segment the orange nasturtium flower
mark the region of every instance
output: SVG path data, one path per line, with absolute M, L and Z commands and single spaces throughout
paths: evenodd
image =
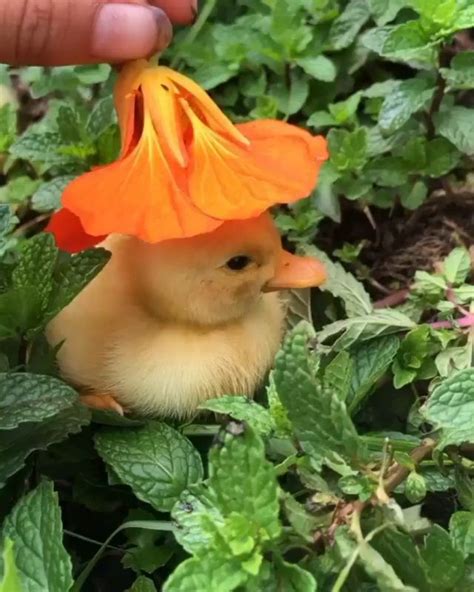
M 97 243 L 110 233 L 130 234 L 151 243 L 169 239 L 189 237 L 214 230 L 226 220 L 254 218 L 277 203 L 290 203 L 307 196 L 315 186 L 320 167 L 327 157 L 326 140 L 295 126 L 276 120 L 263 120 L 234 125 L 198 85 L 186 77 L 166 67 L 152 66 L 144 59 L 127 64 L 121 72 L 115 90 L 115 101 L 122 138 L 121 153 L 117 161 L 82 175 L 67 186 L 62 197 L 63 209 L 54 216 L 47 230 L 55 234 L 59 246 L 71 251 L 79 250 Z

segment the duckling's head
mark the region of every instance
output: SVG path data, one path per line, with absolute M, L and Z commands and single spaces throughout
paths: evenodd
M 132 282 L 140 303 L 157 317 L 165 321 L 172 321 L 205 327 L 222 325 L 242 318 L 256 306 L 264 293 L 275 290 L 316 286 L 325 280 L 324 267 L 315 258 L 294 256 L 282 249 L 280 236 L 270 216 L 265 214 L 257 218 L 241 221 L 228 221 L 213 232 L 186 239 L 171 240 L 153 245 L 136 240 L 128 244 L 126 250 L 129 270 L 132 274 Z

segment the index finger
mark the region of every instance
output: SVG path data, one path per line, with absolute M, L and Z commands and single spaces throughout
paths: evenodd
M 194 21 L 198 8 L 198 0 L 149 0 L 151 4 L 163 10 L 172 22 L 179 24 L 188 24 Z

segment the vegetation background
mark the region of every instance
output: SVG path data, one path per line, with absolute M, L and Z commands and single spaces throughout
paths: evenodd
M 292 328 L 276 360 L 267 386 L 254 403 L 237 396 L 210 401 L 205 407 L 212 412 L 185 426 L 91 412 L 79 405 L 76 392 L 61 380 L 43 335 L 44 325 L 88 283 L 107 261 L 107 253 L 93 249 L 73 258 L 57 251 L 50 236 L 41 232 L 67 181 L 93 166 L 114 160 L 120 139 L 110 96 L 115 74 L 108 65 L 10 70 L 0 65 L 0 430 L 1 592 L 123 591 L 209 592 L 474 591 L 474 288 L 472 284 L 474 220 L 473 166 L 474 148 L 474 4 L 466 0 L 206 0 L 192 29 L 180 31 L 162 61 L 187 73 L 204 86 L 235 121 L 276 116 L 327 135 L 331 155 L 312 197 L 275 213 L 280 228 L 294 249 L 320 254 L 330 275 L 323 293 L 292 295 L 288 321 Z

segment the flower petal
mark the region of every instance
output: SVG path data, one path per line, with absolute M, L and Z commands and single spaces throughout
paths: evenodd
M 114 88 L 114 99 L 120 128 L 122 137 L 122 154 L 126 153 L 126 141 L 133 133 L 132 127 L 134 122 L 133 114 L 135 106 L 135 100 L 138 89 L 140 85 L 140 78 L 145 69 L 148 67 L 148 62 L 142 59 L 130 62 L 124 65 L 121 71 Z
M 183 171 L 178 167 L 174 167 L 166 159 L 157 137 L 149 113 L 145 112 L 143 134 L 138 144 L 128 156 L 110 165 L 99 168 L 76 179 L 65 190 L 62 200 L 63 206 L 79 217 L 87 234 L 98 235 L 116 233 L 132 235 L 151 243 L 174 238 L 187 237 L 211 231 L 219 226 L 222 222 L 200 212 L 189 200 L 183 192 Z
M 93 247 L 104 240 L 106 236 L 92 236 L 86 233 L 78 217 L 71 212 L 63 208 L 53 214 L 44 232 L 49 232 L 54 235 L 56 244 L 59 249 L 71 253 L 79 252 L 85 249 Z
M 324 141 L 313 137 L 309 133 L 282 122 L 257 122 L 238 127 L 247 135 L 251 145 L 246 149 L 236 145 L 207 127 L 196 117 L 191 114 L 194 136 L 190 151 L 189 191 L 193 203 L 205 213 L 223 219 L 244 219 L 258 215 L 268 208 L 278 203 L 289 203 L 307 196 L 315 186 L 319 169 L 326 156 Z

